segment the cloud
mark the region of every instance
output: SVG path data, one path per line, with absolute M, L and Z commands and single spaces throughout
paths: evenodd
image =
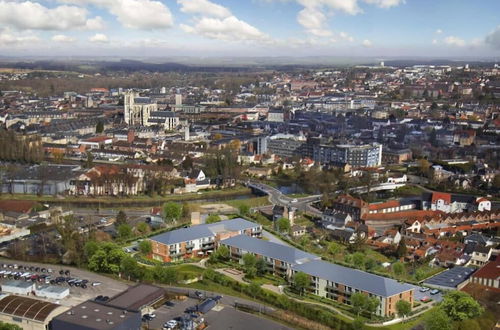
M 220 5 L 211 2 L 207 0 L 177 0 L 181 7 L 181 11 L 186 13 L 199 14 L 199 16 L 194 16 L 192 25 L 184 24 L 180 25 L 181 29 L 188 33 L 199 35 L 208 38 L 229 41 L 239 40 L 252 41 L 271 42 L 271 38 L 260 30 L 244 21 L 241 20 L 234 16 L 229 9 Z
M 465 40 L 459 38 L 454 36 L 449 36 L 444 39 L 444 43 L 448 45 L 453 46 L 462 47 L 466 45 L 466 44 Z
M 0 30 L 0 47 L 5 46 L 10 47 L 14 47 L 26 45 L 30 45 L 40 42 L 40 38 L 38 36 L 34 35 L 30 32 L 13 34 L 9 29 Z
M 316 7 L 306 7 L 298 13 L 297 18 L 298 23 L 304 27 L 309 33 L 315 36 L 322 37 L 327 37 L 332 35 L 332 31 L 329 30 L 325 25 L 326 19 L 327 19 L 323 12 Z
M 438 40 L 437 39 L 433 39 L 432 42 L 433 46 L 434 45 L 438 44 Z
M 438 29 L 434 32 L 437 34 L 441 34 L 444 32 L 440 29 Z
M 304 27 L 307 33 L 317 37 L 329 37 L 334 33 L 327 25 L 327 15 L 332 15 L 339 11 L 351 15 L 356 15 L 363 12 L 359 4 L 361 0 L 297 0 L 295 1 L 304 8 L 297 14 L 297 22 Z M 367 4 L 374 5 L 380 8 L 390 8 L 405 3 L 405 0 L 363 0 L 361 1 Z
M 101 30 L 105 28 L 105 24 L 103 20 L 100 16 L 96 16 L 95 18 L 89 19 L 87 20 L 85 25 L 85 29 L 90 30 Z
M 489 34 L 485 37 L 485 43 L 495 49 L 499 49 L 500 51 L 500 26 L 497 26 L 495 30 L 494 30 Z
M 53 41 L 63 43 L 70 43 L 76 41 L 76 39 L 72 37 L 66 35 L 58 34 L 59 35 L 55 35 L 50 39 Z
M 354 38 L 347 33 L 342 31 L 342 32 L 339 33 L 340 38 L 347 41 L 352 42 L 354 41 Z
M 199 14 L 203 16 L 209 16 L 213 17 L 224 18 L 232 16 L 231 12 L 225 7 L 211 2 L 206 0 L 177 0 L 177 3 L 181 5 L 181 11 L 185 13 L 192 14 Z
M 95 43 L 108 43 L 109 41 L 108 37 L 104 34 L 100 33 L 98 33 L 93 36 L 89 38 L 89 41 Z
M 362 41 L 362 44 L 363 46 L 368 48 L 372 46 L 373 44 L 370 40 L 366 39 Z
M 173 17 L 168 7 L 159 1 L 149 0 L 59 0 L 60 2 L 76 4 L 82 5 L 91 4 L 105 9 L 115 16 L 120 23 L 127 28 L 140 29 L 144 29 L 148 30 L 168 28 L 172 27 L 174 22 Z
M 88 12 L 86 9 L 74 6 L 63 5 L 52 8 L 48 8 L 38 3 L 30 1 L 13 2 L 0 0 L 0 25 L 7 26 L 22 30 L 68 30 L 72 29 L 85 28 L 93 25 L 95 27 L 95 22 L 99 18 L 87 19 Z
M 245 22 L 240 20 L 234 16 L 232 16 L 222 19 L 204 17 L 197 19 L 195 24 L 191 26 L 184 24 L 179 25 L 185 32 L 200 35 L 209 38 L 229 41 L 232 40 L 264 40 L 269 38 L 269 37 L 251 25 Z
M 384 8 L 389 8 L 397 6 L 405 3 L 405 0 L 364 0 L 366 3 L 376 5 L 377 7 Z

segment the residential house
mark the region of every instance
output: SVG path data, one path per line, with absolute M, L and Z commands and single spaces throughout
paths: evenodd
M 304 226 L 296 225 L 296 224 L 292 226 L 290 231 L 292 236 L 295 237 L 299 237 L 303 236 L 306 232 L 306 228 Z
M 472 275 L 471 280 L 472 283 L 476 283 L 485 286 L 497 289 L 500 289 L 500 258 L 496 257 L 498 258 L 494 261 L 490 261 L 488 262 Z
M 347 223 L 352 221 L 352 219 L 351 215 L 341 212 L 330 209 L 326 209 L 322 214 L 322 221 L 328 224 L 332 224 L 336 226 L 342 227 L 346 225 Z
M 483 246 L 479 244 L 475 244 L 474 248 L 471 255 L 469 262 L 467 265 L 476 266 L 482 266 L 486 264 L 489 260 L 491 256 L 492 252 L 492 248 L 490 247 Z

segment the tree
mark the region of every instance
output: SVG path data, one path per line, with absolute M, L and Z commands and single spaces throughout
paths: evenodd
M 170 223 L 174 222 L 178 219 L 179 219 L 182 214 L 182 206 L 179 204 L 172 202 L 165 203 L 165 204 L 163 208 L 163 214 L 166 222 Z
M 84 246 L 84 254 L 87 260 L 88 260 L 96 253 L 99 248 L 99 246 L 97 242 L 93 241 L 88 241 Z
M 375 297 L 368 297 L 365 304 L 365 308 L 370 314 L 370 316 L 375 313 L 380 304 L 380 301 Z
M 210 215 L 206 218 L 205 223 L 208 224 L 215 223 L 221 221 L 221 217 L 219 215 L 215 214 L 212 214 Z
M 424 321 L 425 330 L 452 330 L 452 324 L 451 320 L 441 308 L 435 308 L 428 312 L 426 317 Z
M 429 134 L 429 141 L 431 144 L 431 145 L 435 147 L 438 146 L 437 135 L 436 130 L 433 128 Z
M 359 269 L 363 268 L 364 264 L 365 258 L 364 254 L 360 252 L 357 252 L 353 254 L 352 259 L 354 266 Z
M 276 227 L 279 232 L 288 232 L 290 229 L 290 223 L 288 219 L 284 217 L 282 217 L 277 220 L 276 221 Z
M 415 273 L 415 278 L 417 281 L 421 281 L 422 280 L 426 277 L 426 273 L 421 269 L 417 269 Z
M 405 270 L 405 266 L 401 263 L 399 262 L 397 262 L 392 265 L 392 269 L 394 273 L 396 276 L 400 276 L 404 274 Z
M 152 271 L 153 275 L 153 279 L 159 282 L 169 284 L 173 284 L 177 282 L 178 278 L 178 274 L 175 268 L 160 266 L 162 265 L 156 265 L 153 269 Z
M 245 253 L 242 259 L 245 267 L 246 268 L 248 268 L 255 267 L 256 263 L 256 259 L 255 255 L 254 255 L 250 253 Z
M 474 318 L 479 316 L 483 313 L 483 309 L 478 302 L 473 299 L 470 295 L 464 292 L 460 291 L 449 291 L 444 297 L 440 307 L 446 314 L 450 318 L 455 321 L 460 321 Z
M 404 317 L 408 316 L 411 311 L 411 304 L 408 302 L 404 300 L 399 300 L 396 304 L 396 306 L 397 314 L 401 317 L 406 318 Z
M 302 295 L 307 288 L 309 287 L 310 279 L 309 275 L 303 272 L 296 272 L 293 276 L 293 285 L 296 290 Z
M 400 241 L 397 247 L 396 252 L 396 256 L 399 258 L 406 256 L 407 252 L 407 248 L 405 243 L 404 236 Z
M 130 225 L 126 224 L 122 224 L 117 227 L 117 229 L 118 237 L 124 240 L 130 238 L 132 235 L 132 228 Z
M 260 276 L 264 275 L 267 271 L 267 266 L 266 261 L 262 258 L 257 258 L 256 264 L 255 264 L 257 275 Z
M 222 245 L 220 246 L 219 246 L 216 252 L 216 257 L 221 260 L 224 261 L 228 259 L 230 254 L 230 252 L 227 246 L 223 245 Z
M 362 318 L 356 317 L 351 324 L 351 329 L 354 330 L 361 330 L 365 329 L 365 324 Z
M 248 287 L 249 293 L 250 291 L 254 299 L 260 293 L 261 289 L 260 285 L 256 282 L 251 282 Z
M 137 262 L 133 257 L 129 256 L 125 256 L 121 261 L 120 266 L 120 271 L 129 277 L 137 278 L 139 274 L 139 267 Z
M 229 148 L 233 149 L 236 153 L 237 152 L 240 150 L 241 146 L 241 141 L 238 139 L 233 139 L 235 140 L 231 140 L 229 144 Z
M 139 241 L 138 248 L 139 252 L 144 255 L 148 255 L 152 253 L 152 244 L 150 240 L 144 240 L 140 242 Z
M 181 164 L 181 166 L 184 170 L 188 170 L 193 168 L 193 161 L 192 159 L 188 154 L 184 159 Z
M 122 210 L 120 210 L 117 214 L 116 219 L 115 226 L 119 226 L 123 224 L 127 224 L 127 217 L 126 213 Z
M 372 259 L 371 258 L 367 258 L 365 262 L 364 266 L 366 270 L 371 270 L 376 267 L 377 263 Z
M 364 294 L 360 292 L 356 292 L 351 295 L 351 303 L 353 307 L 355 313 L 359 316 L 360 312 L 366 307 L 367 303 L 367 299 L 368 297 Z
M 103 133 L 104 129 L 104 125 L 102 121 L 98 121 L 98 124 L 97 122 L 95 132 L 98 134 Z
M 239 214 L 239 215 L 244 216 L 248 216 L 250 208 L 249 207 L 247 204 L 241 204 L 241 206 L 240 204 L 238 208 Z
M 95 165 L 93 165 L 94 158 L 93 154 L 89 151 L 87 151 L 86 154 L 86 160 L 85 167 L 87 168 L 91 168 Z
M 150 226 L 148 224 L 144 222 L 141 222 L 136 225 L 136 227 L 137 231 L 141 234 L 143 235 L 148 233 L 150 230 Z
M 328 252 L 333 255 L 335 256 L 337 254 L 341 252 L 341 248 L 340 244 L 339 244 L 335 242 L 330 242 L 328 246 Z
M 20 327 L 17 325 L 0 321 L 0 330 L 23 330 L 22 327 Z
M 348 250 L 352 252 L 359 251 L 363 251 L 365 247 L 366 239 L 364 236 L 357 232 L 355 236 L 354 234 L 354 242 L 349 244 L 348 246 Z

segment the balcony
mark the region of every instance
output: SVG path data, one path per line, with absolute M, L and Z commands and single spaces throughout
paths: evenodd
M 209 245 L 202 245 L 202 250 L 205 250 L 203 251 L 214 249 L 214 247 L 215 247 L 213 243 Z

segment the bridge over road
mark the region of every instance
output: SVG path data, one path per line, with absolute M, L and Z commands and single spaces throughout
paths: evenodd
M 295 198 L 287 196 L 277 189 L 271 186 L 257 182 L 247 181 L 245 185 L 255 191 L 257 191 L 268 195 L 268 198 L 271 204 L 276 205 L 293 207 L 299 210 L 304 211 L 309 211 L 310 204 L 321 200 L 322 195 L 313 195 L 299 198 Z

